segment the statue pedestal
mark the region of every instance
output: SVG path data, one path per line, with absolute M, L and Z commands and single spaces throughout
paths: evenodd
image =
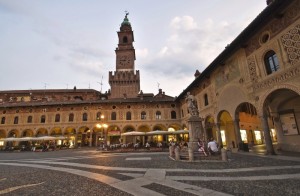
M 198 151 L 199 147 L 198 146 L 198 142 L 197 141 L 195 142 L 188 142 L 188 148 L 192 150 L 193 152 Z

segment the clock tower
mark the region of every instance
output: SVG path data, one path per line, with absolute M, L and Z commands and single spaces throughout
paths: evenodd
M 116 33 L 118 33 L 118 46 L 115 51 L 116 55 L 116 70 L 113 74 L 110 70 L 109 75 L 109 83 L 111 87 L 111 91 L 110 98 L 132 98 L 137 97 L 140 90 L 140 79 L 139 70 L 135 71 L 135 50 L 133 46 L 134 38 L 132 28 L 127 16 L 130 13 L 126 13 L 125 18 L 121 24 L 120 31 Z

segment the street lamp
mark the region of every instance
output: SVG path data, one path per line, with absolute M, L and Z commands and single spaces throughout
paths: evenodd
M 107 124 L 103 123 L 97 123 L 96 126 L 98 129 L 101 129 L 102 134 L 102 138 L 104 134 L 104 142 L 106 146 L 107 144 L 107 134 L 106 130 L 108 126 Z M 102 122 L 104 118 L 104 115 L 102 115 L 100 116 L 101 120 Z

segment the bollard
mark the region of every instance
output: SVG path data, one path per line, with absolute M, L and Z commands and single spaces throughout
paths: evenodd
M 188 150 L 189 157 L 189 161 L 194 161 L 194 158 L 193 149 L 189 147 Z
M 227 155 L 227 151 L 223 148 L 222 147 L 221 152 L 222 161 L 227 161 L 228 159 Z
M 179 146 L 175 147 L 175 160 L 180 160 L 179 147 L 177 147 Z

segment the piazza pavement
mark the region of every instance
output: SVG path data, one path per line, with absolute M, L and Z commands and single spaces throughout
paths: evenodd
M 32 196 L 39 195 L 79 195 L 110 195 L 114 196 L 123 195 L 151 196 L 168 195 L 184 196 L 199 195 L 300 195 L 300 158 L 299 153 L 281 153 L 277 155 L 269 156 L 264 155 L 262 151 L 228 153 L 228 161 L 208 160 L 190 162 L 186 161 L 175 161 L 169 157 L 168 152 L 143 152 L 113 153 L 104 153 L 94 148 L 80 148 L 46 152 L 0 152 L 0 195 L 28 195 Z

